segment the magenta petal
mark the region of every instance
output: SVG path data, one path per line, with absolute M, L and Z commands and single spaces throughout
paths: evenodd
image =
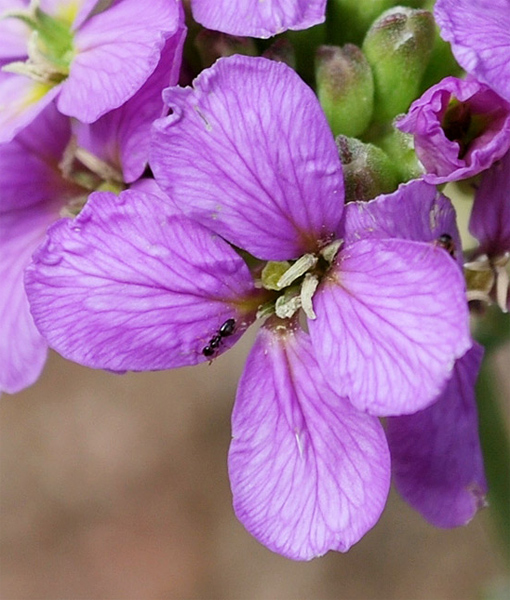
M 342 238 L 346 244 L 368 238 L 381 239 L 401 239 L 437 243 L 439 237 L 444 234 L 450 235 L 454 244 L 454 254 L 461 268 L 463 263 L 461 240 L 457 227 L 455 210 L 450 200 L 438 191 L 436 187 L 421 180 L 413 180 L 400 186 L 394 193 L 380 196 L 368 202 L 351 202 L 346 205 L 344 213 L 344 225 Z
M 376 523 L 384 507 L 389 487 L 389 455 L 383 430 L 377 419 L 360 413 L 331 389 L 321 375 L 308 336 L 302 331 L 271 330 L 265 327 L 260 330 L 241 379 L 232 418 L 233 436 L 229 456 L 229 470 L 236 514 L 250 533 L 272 550 L 293 559 L 307 560 L 331 550 L 346 551 Z
M 315 95 L 289 66 L 262 58 L 237 56 L 220 60 L 194 80 L 195 89 L 169 89 L 165 97 L 174 114 L 156 122 L 151 166 L 159 184 L 186 214 L 217 232 L 230 242 L 263 259 L 289 259 L 317 249 L 317 244 L 336 230 L 343 208 L 343 177 L 334 139 Z
M 482 252 L 495 257 L 510 251 L 510 152 L 508 152 L 502 160 L 494 164 L 490 169 L 483 173 L 475 197 L 473 208 L 470 219 L 469 228 L 471 232 L 480 242 Z
M 2 248 L 0 255 L 0 279 L 2 283 L 2 292 L 0 296 L 0 391 L 15 393 L 34 383 L 40 374 L 46 359 L 47 345 L 34 324 L 29 308 L 24 286 L 24 272 L 33 252 L 44 237 L 46 229 L 57 216 L 54 205 L 40 203 L 21 210 L 0 214 L 0 237 Z
M 226 349 L 236 341 L 254 316 L 242 303 L 253 294 L 252 278 L 243 260 L 222 240 L 207 230 L 181 216 L 175 216 L 160 198 L 129 190 L 118 196 L 107 192 L 94 193 L 76 220 L 61 220 L 49 230 L 47 242 L 34 256 L 34 263 L 27 271 L 27 291 L 36 323 L 53 347 L 66 357 L 87 366 L 117 370 L 155 370 L 195 364 L 206 359 L 201 352 L 227 318 L 236 318 L 236 332 L 221 344 L 220 350 Z
M 289 29 L 305 29 L 324 21 L 325 17 L 326 0 L 267 0 L 263 1 L 243 0 L 192 0 L 191 4 L 194 19 L 208 29 L 225 32 L 232 35 L 265 38 L 275 35 Z
M 392 468 L 397 488 L 406 501 L 423 515 L 429 522 L 439 527 L 453 527 L 463 525 L 470 521 L 479 509 L 486 505 L 484 497 L 487 490 L 478 431 L 477 414 L 474 388 L 483 353 L 482 347 L 476 344 L 466 355 L 457 361 L 451 378 L 437 402 L 430 407 L 413 415 L 388 419 L 387 434 L 392 456 Z
M 340 395 L 347 396 L 358 409 L 380 416 L 407 414 L 424 408 L 435 400 L 450 377 L 455 360 L 466 352 L 471 345 L 463 276 L 455 262 L 442 249 L 427 244 L 404 240 L 364 240 L 345 247 L 339 255 L 336 266 L 314 296 L 313 301 L 317 319 L 309 322 L 310 333 L 319 363 L 328 381 Z
M 451 43 L 453 53 L 461 66 L 469 73 L 492 88 L 501 96 L 510 102 L 510 0 L 437 0 L 434 9 L 434 16 L 440 28 L 441 36 Z
M 71 64 L 70 73 L 62 88 L 58 101 L 58 107 L 61 112 L 87 123 L 91 123 L 110 110 L 117 108 L 129 99 L 145 82 L 157 66 L 165 40 L 176 32 L 181 24 L 180 6 L 176 0 L 153 0 L 149 3 L 142 3 L 137 0 L 120 0 L 104 11 L 89 17 L 75 35 L 76 54 Z

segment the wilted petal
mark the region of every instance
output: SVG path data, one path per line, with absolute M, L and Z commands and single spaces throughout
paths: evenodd
M 474 388 L 483 353 L 482 347 L 476 344 L 466 355 L 457 361 L 451 379 L 438 400 L 430 407 L 413 415 L 388 419 L 387 434 L 392 456 L 392 468 L 397 488 L 406 501 L 423 515 L 429 522 L 439 527 L 453 527 L 463 525 L 470 521 L 479 509 L 485 506 L 484 496 L 487 490 L 478 431 L 477 414 Z
M 228 348 L 236 341 L 252 319 L 256 307 L 251 276 L 243 260 L 222 240 L 205 229 L 181 216 L 176 216 L 160 198 L 129 190 L 118 196 L 103 191 L 92 195 L 76 220 L 61 220 L 50 229 L 47 242 L 34 257 L 34 264 L 27 271 L 27 289 L 35 321 L 52 346 L 66 357 L 88 366 L 118 370 L 155 370 L 195 364 L 206 359 L 201 352 L 227 318 L 236 318 L 236 333 L 221 343 L 221 350 Z
M 508 0 L 437 0 L 434 9 L 434 16 L 440 27 L 441 36 L 451 43 L 453 53 L 458 62 L 466 71 L 491 87 L 501 96 L 510 102 L 510 4 Z
M 380 196 L 368 202 L 350 202 L 345 206 L 342 238 L 346 244 L 368 238 L 381 239 L 404 239 L 435 243 L 437 247 L 439 237 L 445 234 L 451 235 L 455 256 L 462 267 L 463 261 L 461 241 L 457 227 L 455 210 L 450 200 L 438 191 L 435 186 L 420 180 L 414 180 L 401 186 L 394 193 Z
M 289 66 L 262 58 L 237 56 L 220 60 L 196 79 L 194 89 L 169 89 L 165 97 L 174 114 L 156 122 L 151 166 L 159 184 L 184 212 L 215 231 L 234 244 L 263 259 L 289 259 L 317 249 L 317 242 L 328 238 L 339 222 L 343 206 L 343 181 L 340 162 L 331 131 L 314 94 Z
M 329 383 L 342 395 L 347 396 L 357 408 L 379 416 L 407 414 L 424 408 L 435 400 L 450 377 L 455 360 L 466 352 L 471 345 L 468 322 L 468 315 L 463 276 L 454 261 L 442 250 L 423 243 L 404 240 L 364 240 L 345 247 L 340 253 L 336 265 L 314 296 L 313 303 L 317 319 L 309 322 L 310 333 L 319 363 Z
M 35 249 L 44 238 L 46 229 L 57 216 L 58 207 L 53 203 L 40 203 L 24 209 L 0 214 L 0 279 L 2 283 L 2 292 L 0 296 L 0 391 L 15 393 L 32 384 L 39 376 L 46 359 L 47 345 L 35 326 L 30 312 L 24 286 L 24 271 Z
M 384 433 L 378 420 L 359 412 L 332 390 L 321 375 L 308 336 L 302 331 L 283 331 L 261 328 L 247 362 L 239 387 L 233 414 L 233 438 L 229 455 L 229 470 L 236 514 L 250 533 L 272 550 L 293 559 L 307 560 L 333 550 L 345 551 L 362 537 L 377 521 L 385 504 L 389 485 L 389 457 Z
M 288 29 L 305 29 L 324 21 L 325 17 L 326 0 L 267 0 L 263 1 L 241 0 L 192 0 L 192 10 L 194 19 L 208 29 L 225 32 L 232 35 L 263 38 L 271 37 Z
M 469 228 L 472 234 L 480 241 L 481 251 L 490 256 L 496 256 L 510 251 L 510 152 L 508 152 L 502 160 L 496 163 L 482 175 L 479 186 L 476 192 L 473 208 L 470 219 Z
M 75 35 L 76 54 L 71 64 L 70 72 L 58 100 L 58 107 L 61 112 L 87 123 L 91 123 L 110 110 L 117 108 L 131 97 L 145 82 L 157 66 L 165 40 L 177 31 L 181 23 L 181 10 L 177 0 L 158 0 L 143 4 L 137 0 L 122 0 L 115 3 L 108 9 L 87 19 Z

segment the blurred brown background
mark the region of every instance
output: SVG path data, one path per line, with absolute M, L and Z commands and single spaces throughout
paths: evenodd
M 0 496 L 1 500 L 0 593 L 2 600 L 53 600 L 57 599 L 110 600 L 218 599 L 266 600 L 307 599 L 398 600 L 487 598 L 505 573 L 505 564 L 495 543 L 488 509 L 480 513 L 468 527 L 447 531 L 432 528 L 393 493 L 380 523 L 346 554 L 332 553 L 308 563 L 294 563 L 261 547 L 239 524 L 232 511 L 226 463 L 230 434 L 230 415 L 237 380 L 251 342 L 249 333 L 234 350 L 209 365 L 170 372 L 119 375 L 85 369 L 52 354 L 40 382 L 17 396 L 3 395 L 0 404 Z M 510 348 L 503 348 L 495 358 L 503 371 L 510 363 Z M 501 389 L 503 398 L 510 398 L 508 379 Z

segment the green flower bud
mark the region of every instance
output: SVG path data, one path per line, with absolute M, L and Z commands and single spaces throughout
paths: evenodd
M 336 141 L 343 168 L 345 191 L 345 201 L 367 201 L 381 194 L 393 192 L 397 188 L 399 181 L 396 170 L 390 159 L 383 150 L 372 144 L 366 144 L 356 139 L 338 135 Z
M 368 32 L 363 43 L 363 49 L 373 71 L 375 87 L 375 118 L 379 121 L 390 121 L 398 114 L 406 111 L 413 100 L 418 96 L 422 78 L 429 61 L 435 38 L 435 24 L 431 12 L 403 7 L 395 7 L 382 15 L 372 26 Z
M 414 139 L 412 135 L 402 132 L 397 129 L 392 128 L 389 132 L 377 139 L 377 143 L 391 160 L 400 182 L 405 182 L 422 176 L 423 170 L 414 150 Z
M 333 41 L 339 44 L 349 42 L 360 44 L 369 28 L 375 19 L 385 11 L 396 4 L 394 0 L 329 0 L 328 5 L 328 16 L 327 20 L 328 28 L 328 38 Z
M 371 68 L 362 52 L 358 47 L 348 43 L 342 48 L 335 46 L 322 46 L 318 48 L 316 56 L 316 76 L 317 92 L 319 100 L 335 136 L 341 134 L 352 136 L 359 136 L 365 131 L 371 120 L 374 102 L 374 84 Z

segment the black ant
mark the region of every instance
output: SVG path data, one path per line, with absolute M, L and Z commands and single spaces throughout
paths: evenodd
M 231 336 L 234 332 L 236 323 L 235 319 L 229 318 L 222 324 L 218 331 L 216 335 L 212 337 L 207 345 L 203 348 L 202 352 L 204 356 L 209 357 L 213 356 L 216 350 L 217 350 L 224 338 Z
M 443 233 L 436 239 L 436 244 L 448 252 L 449 255 L 454 258 L 455 256 L 455 244 L 451 235 L 447 233 Z

